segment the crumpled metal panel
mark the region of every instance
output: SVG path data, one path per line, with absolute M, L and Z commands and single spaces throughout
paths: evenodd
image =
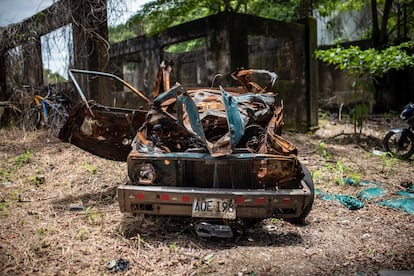
M 269 86 L 273 85 L 277 77 L 274 73 L 263 70 L 241 70 L 231 75 L 239 81 L 244 89 L 244 94 L 232 92 L 223 87 L 206 89 L 185 90 L 180 84 L 154 98 L 154 111 L 149 114 L 145 125 L 135 139 L 133 147 L 137 152 L 151 153 L 152 151 L 163 152 L 179 152 L 204 151 L 209 152 L 211 156 L 216 157 L 229 155 L 241 148 L 253 153 L 265 153 L 289 156 L 295 156 L 297 151 L 295 146 L 280 136 L 283 120 L 283 102 L 276 104 L 276 94 L 267 90 Z M 251 75 L 257 73 L 270 75 L 270 84 L 261 87 L 253 81 Z

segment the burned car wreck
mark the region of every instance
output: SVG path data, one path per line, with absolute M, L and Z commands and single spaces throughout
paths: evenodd
M 99 152 L 99 142 L 105 148 L 113 147 L 118 148 L 112 152 L 123 152 L 122 156 L 100 152 L 99 156 L 120 160 L 124 158 L 126 148 L 130 149 L 127 158 L 129 182 L 117 188 L 117 196 L 121 212 L 142 214 L 192 217 L 202 222 L 215 221 L 230 221 L 238 219 L 262 219 L 272 217 L 283 218 L 293 222 L 302 222 L 311 210 L 314 198 L 314 187 L 309 171 L 298 160 L 296 147 L 281 136 L 283 121 L 283 102 L 277 99 L 277 94 L 269 90 L 276 80 L 276 74 L 265 70 L 250 70 L 237 70 L 231 76 L 240 83 L 241 87 L 227 88 L 228 87 L 186 89 L 178 83 L 170 88 L 168 76 L 160 77 L 165 91 L 160 92 L 152 101 L 146 99 L 151 107 L 147 110 L 129 110 L 90 105 L 85 99 L 73 113 L 60 134 L 61 139 L 90 150 L 93 143 L 85 140 L 92 139 L 98 144 L 92 151 Z M 114 138 L 114 132 L 108 132 L 108 123 L 113 119 L 107 116 L 113 116 L 118 129 L 116 141 L 108 141 Z M 268 76 L 268 84 L 261 86 L 251 78 L 256 74 Z M 86 73 L 79 70 L 75 73 Z

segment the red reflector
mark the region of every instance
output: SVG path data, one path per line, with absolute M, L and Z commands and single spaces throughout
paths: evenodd
M 260 197 L 256 199 L 256 202 L 259 204 L 263 204 L 265 200 L 264 197 Z
M 238 204 L 243 203 L 244 202 L 244 198 L 241 196 L 239 196 L 235 198 L 235 203 Z
M 170 200 L 169 199 L 169 195 L 168 194 L 165 194 L 161 195 L 161 200 L 166 201 Z
M 144 200 L 144 194 L 140 193 L 137 193 L 136 196 L 137 199 L 140 200 Z
M 290 198 L 283 198 L 283 204 L 287 205 L 290 204 Z
M 188 196 L 182 196 L 182 202 L 189 202 L 190 201 L 190 197 Z

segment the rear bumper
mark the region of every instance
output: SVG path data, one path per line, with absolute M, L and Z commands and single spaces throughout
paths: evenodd
M 222 189 L 200 188 L 157 186 L 122 185 L 118 187 L 117 192 L 118 200 L 121 212 L 156 215 L 185 216 L 192 217 L 192 205 L 195 199 L 217 198 L 222 199 L 233 199 L 236 205 L 236 214 L 237 218 L 255 218 L 260 219 L 272 217 L 289 218 L 297 217 L 301 214 L 303 209 L 311 200 L 313 196 L 310 189 L 302 179 L 301 183 L 303 188 L 299 189 L 281 189 L 276 191 L 266 190 Z

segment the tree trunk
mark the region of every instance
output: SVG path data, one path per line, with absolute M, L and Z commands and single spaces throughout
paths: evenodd
M 387 44 L 388 40 L 387 28 L 390 11 L 391 11 L 392 3 L 393 0 L 386 0 L 384 7 L 384 10 L 382 19 L 381 30 L 380 39 L 379 41 L 380 45 L 378 46 L 384 46 Z
M 378 20 L 377 5 L 376 0 L 371 0 L 371 6 L 372 24 L 372 39 L 374 47 L 376 48 L 379 46 L 380 34 L 380 30 L 378 24 Z
M 301 0 L 299 3 L 299 18 L 307 18 L 310 14 L 311 13 L 312 5 L 311 1 L 307 0 Z

